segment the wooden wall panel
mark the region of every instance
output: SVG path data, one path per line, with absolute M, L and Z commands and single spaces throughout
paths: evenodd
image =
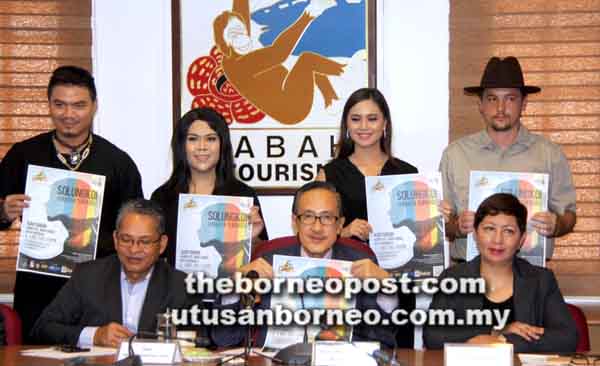
M 533 131 L 541 134 L 562 146 L 572 170 L 577 191 L 578 222 L 573 233 L 557 240 L 553 268 L 563 261 L 566 269 L 571 260 L 600 262 L 600 0 L 531 0 L 523 1 L 501 0 L 450 0 L 450 137 L 451 141 L 484 128 L 476 106 L 477 98 L 464 95 L 462 87 L 470 85 L 478 85 L 486 62 L 492 56 L 505 57 L 511 55 L 518 57 L 524 70 L 526 83 L 542 86 L 542 93 L 529 96 L 529 103 L 522 119 L 523 124 Z
M 91 20 L 91 0 L 36 1 L 32 0 L 14 1 L 0 0 L 0 159 L 4 156 L 12 144 L 51 129 L 52 124 L 48 114 L 46 87 L 52 71 L 57 67 L 63 65 L 77 65 L 91 70 L 91 45 L 92 41 Z M 12 292 L 18 236 L 18 222 L 11 230 L 0 232 L 0 293 Z

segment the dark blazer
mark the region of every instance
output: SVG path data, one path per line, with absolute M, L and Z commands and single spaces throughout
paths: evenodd
M 534 266 L 520 258 L 516 257 L 513 263 L 514 282 L 513 291 L 514 320 L 544 328 L 544 333 L 539 340 L 530 342 L 515 334 L 506 335 L 507 341 L 513 344 L 515 352 L 574 352 L 577 344 L 577 332 L 575 323 L 565 303 L 553 273 L 547 269 Z M 432 349 L 439 349 L 447 342 L 464 342 L 473 337 L 480 334 L 489 334 L 492 330 L 491 326 L 486 327 L 478 326 L 445 327 L 424 326 L 424 342 L 426 347 Z M 450 309 L 454 311 L 457 318 L 465 319 L 466 309 L 481 309 L 484 295 L 480 294 L 472 295 L 465 295 L 457 294 L 447 295 L 440 292 L 434 295 L 430 309 Z M 480 278 L 480 256 L 472 260 L 449 268 L 442 273 L 439 279 L 448 278 Z
M 83 328 L 87 326 L 102 326 L 111 322 L 122 323 L 122 306 L 120 282 L 121 264 L 116 254 L 111 256 L 78 265 L 71 278 L 60 291 L 57 296 L 45 309 L 32 330 L 32 337 L 44 344 L 76 344 Z M 189 303 L 184 281 L 185 273 L 173 269 L 165 262 L 159 260 L 155 265 L 148 286 L 138 325 L 138 331 L 156 332 L 156 314 L 165 312 L 166 308 L 174 309 L 187 307 Z
M 353 340 L 363 340 L 378 341 L 390 347 L 394 347 L 397 343 L 399 347 L 413 348 L 414 327 L 410 324 L 403 326 L 372 326 L 360 325 L 354 327 Z M 301 256 L 301 246 L 295 236 L 276 239 L 259 245 L 253 250 L 253 260 L 262 257 L 272 265 L 274 255 Z M 332 259 L 354 261 L 368 258 L 377 263 L 375 256 L 370 248 L 362 242 L 348 239 L 337 240 L 332 249 Z M 245 327 L 214 327 L 212 331 L 213 339 L 218 346 L 231 346 L 241 344 L 245 337 Z M 377 304 L 376 295 L 361 294 L 356 297 L 356 308 L 362 310 L 375 309 L 381 312 L 383 317 L 389 317 Z M 398 306 L 409 311 L 415 308 L 415 296 L 400 294 Z M 267 327 L 257 327 L 254 333 L 254 345 L 262 346 L 266 338 Z M 256 308 L 266 309 L 270 308 L 270 295 L 264 295 Z M 393 340 L 397 336 L 398 341 Z

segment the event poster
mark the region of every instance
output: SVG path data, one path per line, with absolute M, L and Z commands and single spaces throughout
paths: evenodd
M 104 176 L 32 165 L 28 166 L 25 194 L 31 197 L 30 206 L 23 211 L 16 270 L 69 278 L 77 263 L 85 262 L 95 258 L 104 192 L 105 180 Z
M 179 198 L 177 231 L 176 268 L 187 273 L 194 272 L 203 272 L 210 277 L 228 277 L 249 261 L 250 257 L 252 234 L 252 225 L 250 217 L 251 209 L 254 203 L 252 197 L 237 197 L 212 195 L 180 194 Z
M 417 280 L 425 278 L 437 277 L 447 265 L 448 246 L 445 242 L 444 219 L 438 207 L 443 196 L 440 172 L 426 174 L 412 174 L 365 177 L 367 202 L 368 220 L 373 229 L 369 238 L 369 245 L 376 255 L 380 266 L 396 276 L 405 276 Z
M 245 0 L 224 0 L 214 1 L 180 0 L 180 40 L 181 110 L 182 114 L 193 108 L 209 106 L 222 114 L 229 125 L 236 164 L 236 176 L 253 187 L 295 187 L 315 179 L 320 167 L 332 158 L 339 131 L 339 123 L 345 101 L 352 92 L 368 85 L 369 58 L 367 40 L 367 0 L 337 1 Z
M 518 255 L 532 264 L 544 267 L 546 255 L 546 237 L 533 230 L 529 224 L 530 217 L 535 213 L 547 211 L 549 174 L 539 173 L 505 172 L 489 171 L 471 171 L 469 187 L 469 210 L 476 211 L 480 203 L 486 198 L 495 193 L 509 193 L 515 195 L 527 207 L 528 215 L 527 237 Z M 467 260 L 474 258 L 479 254 L 473 235 L 469 233 L 467 244 Z
M 309 279 L 314 277 L 325 278 L 344 278 L 351 277 L 350 273 L 352 262 L 337 260 L 278 255 L 274 255 L 273 260 L 274 277 L 297 278 Z M 271 308 L 280 305 L 287 309 L 293 310 L 304 309 L 351 309 L 355 307 L 356 298 L 345 299 L 343 295 L 320 294 L 316 295 L 308 294 L 301 295 L 297 294 L 291 295 L 283 292 L 278 294 L 273 294 L 271 298 Z M 279 327 L 269 326 L 264 346 L 268 348 L 280 348 L 303 341 L 304 327 L 296 326 Z M 324 328 L 317 326 L 308 326 L 307 330 L 309 343 L 316 338 L 324 340 L 340 340 L 347 341 L 351 340 L 352 327 L 341 326 Z

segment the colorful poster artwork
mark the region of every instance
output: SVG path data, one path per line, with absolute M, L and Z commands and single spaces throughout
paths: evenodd
M 518 255 L 532 264 L 543 267 L 545 266 L 546 250 L 546 237 L 541 235 L 531 228 L 529 221 L 532 215 L 539 212 L 547 211 L 549 174 L 537 173 L 482 171 L 471 171 L 469 189 L 469 210 L 476 211 L 480 203 L 486 198 L 495 193 L 509 193 L 518 197 L 521 203 L 527 207 L 528 215 L 527 237 Z M 473 235 L 469 234 L 467 244 L 467 261 L 479 254 Z
M 105 177 L 103 176 L 58 169 L 29 165 L 28 169 L 25 193 L 31 197 L 29 207 L 24 209 L 23 213 L 17 260 L 17 270 L 61 277 L 69 277 L 77 264 L 95 258 L 105 184 Z
M 447 265 L 448 246 L 445 240 L 444 221 L 439 208 L 442 195 L 441 175 L 437 172 L 428 174 L 414 174 L 365 177 L 368 219 L 373 229 L 369 239 L 369 245 L 376 255 L 380 265 L 388 271 L 399 277 L 406 276 L 415 280 L 437 277 Z
M 294 278 L 301 278 L 305 280 L 309 278 L 344 278 L 351 277 L 350 271 L 352 262 L 336 260 L 277 255 L 273 259 L 273 269 L 275 277 Z M 271 298 L 271 308 L 278 306 L 291 310 L 306 309 L 351 309 L 355 307 L 356 301 L 355 297 L 346 300 L 343 295 L 321 294 L 290 294 L 283 292 L 278 294 L 273 294 Z M 265 347 L 279 349 L 295 343 L 303 341 L 304 333 L 304 327 L 296 326 L 278 327 L 270 326 L 265 341 Z M 322 327 L 310 325 L 307 329 L 309 343 L 315 339 L 345 341 L 351 340 L 352 328 L 343 326 Z
M 238 177 L 252 186 L 267 187 L 294 187 L 314 179 L 320 167 L 332 158 L 344 102 L 354 90 L 368 85 L 367 22 L 367 0 L 293 0 L 229 0 L 212 2 L 189 0 L 180 0 L 181 50 L 181 108 L 182 114 L 193 108 L 210 107 L 223 114 L 230 127 Z
M 203 272 L 211 278 L 222 277 L 228 277 L 249 261 L 251 246 L 252 224 L 250 218 L 250 212 L 253 205 L 253 197 L 240 197 L 188 194 L 180 194 L 179 198 L 177 236 L 176 261 L 175 268 L 185 272 Z

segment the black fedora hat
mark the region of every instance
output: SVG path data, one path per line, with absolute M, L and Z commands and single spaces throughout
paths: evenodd
M 534 86 L 529 86 L 525 85 L 523 75 L 520 64 L 516 58 L 512 56 L 501 59 L 498 57 L 493 57 L 488 61 L 481 80 L 480 86 L 465 87 L 464 91 L 469 94 L 481 94 L 485 88 L 519 88 L 523 94 L 530 94 L 540 92 L 541 88 Z

